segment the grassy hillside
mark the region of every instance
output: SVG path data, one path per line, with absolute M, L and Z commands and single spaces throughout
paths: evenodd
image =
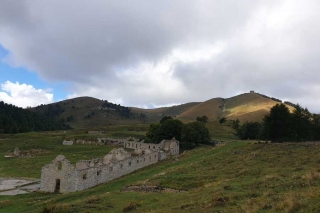
M 238 119 L 242 122 L 249 121 L 261 121 L 264 116 L 269 113 L 271 108 L 278 103 L 270 98 L 264 97 L 257 93 L 246 93 L 226 99 L 220 98 L 215 98 L 198 104 L 188 109 L 178 116 L 178 118 L 184 121 L 190 121 L 195 120 L 197 116 L 205 115 L 209 117 L 209 120 L 217 120 L 223 117 L 225 117 L 230 120 L 234 120 Z M 292 112 L 293 107 L 287 105 Z
M 0 212 L 12 213 L 17 212 L 84 212 L 88 213 L 103 212 L 236 212 L 320 212 L 320 204 L 318 200 L 320 196 L 320 168 L 319 164 L 320 148 L 320 143 L 299 143 L 267 144 L 230 140 L 219 147 L 201 146 L 194 150 L 185 152 L 176 157 L 145 168 L 105 184 L 84 191 L 66 194 L 36 193 L 14 196 L 0 196 Z M 65 147 L 61 145 L 60 140 L 64 133 L 59 132 L 46 135 L 33 133 L 10 136 L 2 136 L 0 144 L 1 155 L 10 147 L 14 147 L 28 140 L 29 146 L 21 149 L 27 151 L 36 148 L 43 150 L 42 154 L 29 159 L 8 159 L 0 161 L 0 176 L 25 176 L 33 178 L 40 178 L 39 169 L 40 165 L 52 160 L 58 152 L 64 154 L 74 163 L 79 158 L 86 159 L 101 156 L 113 147 L 86 146 L 76 145 L 78 146 Z M 179 190 L 179 192 L 173 190 L 161 193 L 152 192 L 122 191 L 126 187 L 136 185 L 159 186 Z M 68 138 L 84 133 L 78 132 L 66 132 Z
M 269 98 L 264 97 L 257 93 L 245 93 L 247 94 L 243 94 L 230 98 L 226 99 L 225 103 L 224 108 L 223 116 L 229 119 L 238 119 L 243 122 L 246 121 L 258 121 L 262 119 L 265 115 L 269 113 L 271 108 L 275 105 L 279 103 Z M 292 107 L 287 105 L 287 106 L 290 110 L 294 109 Z
M 200 116 L 205 115 L 209 117 L 209 120 L 218 120 L 220 117 L 222 113 L 222 109 L 220 108 L 223 104 L 223 102 L 224 102 L 222 98 L 216 98 L 198 104 L 192 107 L 185 111 L 180 115 L 178 117 L 179 119 L 188 121 L 193 120 L 195 120 L 197 116 Z
M 133 112 L 129 118 L 120 115 L 116 109 L 109 107 L 103 107 L 104 101 L 95 98 L 87 97 L 80 97 L 78 98 L 70 99 L 59 102 L 53 104 L 45 105 L 31 109 L 31 110 L 36 111 L 41 113 L 45 113 L 48 107 L 56 108 L 56 105 L 59 105 L 63 112 L 57 115 L 59 118 L 63 118 L 70 126 L 77 129 L 86 128 L 97 128 L 105 126 L 114 125 L 139 124 L 145 123 L 146 119 L 141 116 L 141 112 Z M 72 115 L 72 119 L 68 122 L 68 117 L 70 118 Z

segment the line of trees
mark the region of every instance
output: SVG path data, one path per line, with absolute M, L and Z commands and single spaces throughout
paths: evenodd
M 271 99 L 272 100 L 277 102 L 282 103 L 282 100 L 272 97 L 266 96 L 268 95 L 260 94 L 259 93 L 260 96 Z
M 120 104 L 116 104 L 106 101 L 104 101 L 102 105 L 102 107 L 113 109 L 117 111 L 120 116 L 125 118 L 136 117 L 136 116 L 132 114 L 131 109 L 132 108 L 121 106 Z M 142 113 L 140 114 L 139 115 L 141 119 L 145 119 L 146 117 L 146 115 Z
M 294 105 L 294 109 L 292 114 L 286 105 L 282 104 L 277 104 L 271 109 L 269 114 L 264 117 L 262 123 L 256 122 L 247 122 L 241 125 L 234 125 L 237 132 L 237 136 L 241 139 L 258 139 L 269 140 L 277 142 L 281 142 L 290 141 L 294 142 L 311 141 L 315 141 L 320 140 L 320 115 L 310 113 L 307 108 L 303 108 L 298 104 Z
M 0 103 L 0 133 L 7 133 L 5 134 L 14 133 L 19 133 L 35 131 L 41 131 L 62 130 L 71 129 L 70 125 L 65 124 L 63 120 L 57 120 L 52 113 L 41 114 L 38 112 L 33 112 L 27 109 L 23 109 L 10 104 L 7 104 L 2 101 Z
M 180 146 L 185 149 L 190 149 L 202 143 L 208 143 L 210 140 L 210 136 L 209 131 L 206 127 L 204 122 L 197 121 L 184 124 L 179 119 L 174 119 L 170 116 L 166 116 L 161 119 L 159 123 L 154 123 L 150 124 L 148 131 L 146 134 L 145 141 L 147 143 L 159 143 L 164 139 L 168 140 L 174 137 L 180 141 Z M 206 119 L 203 120 L 206 121 Z

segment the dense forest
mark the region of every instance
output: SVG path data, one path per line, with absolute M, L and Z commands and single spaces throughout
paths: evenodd
M 2 101 L 0 103 L 0 133 L 19 133 L 35 131 L 44 131 L 59 130 L 63 130 L 70 129 L 70 126 L 65 124 L 62 120 L 58 120 L 55 115 L 57 114 L 56 109 L 52 108 L 48 108 L 45 113 L 46 114 L 41 114 L 37 112 L 33 112 L 29 110 L 20 108 L 10 104 L 7 104 Z
M 119 114 L 120 116 L 124 117 L 129 118 L 131 114 L 131 109 L 127 107 L 122 106 L 119 104 L 114 104 L 110 102 L 106 101 L 104 101 L 104 104 L 103 102 L 102 107 L 105 107 L 110 108 L 116 110 Z

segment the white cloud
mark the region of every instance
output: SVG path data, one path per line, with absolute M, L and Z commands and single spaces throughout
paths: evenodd
M 6 103 L 15 105 L 20 107 L 24 107 L 24 108 L 29 106 L 33 107 L 42 104 L 48 104 L 53 102 L 53 94 L 51 93 L 47 90 L 38 89 L 34 88 L 32 85 L 22 84 L 18 83 L 20 82 L 13 83 L 9 81 L 4 82 L 6 83 L 1 84 L 2 93 L 0 90 L 0 100 L 5 102 Z

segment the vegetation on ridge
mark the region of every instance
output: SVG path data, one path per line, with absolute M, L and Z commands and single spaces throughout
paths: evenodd
M 264 117 L 262 123 L 256 122 L 247 122 L 238 127 L 235 123 L 233 127 L 237 130 L 237 134 L 240 139 L 258 139 L 269 140 L 279 142 L 289 141 L 293 142 L 300 141 L 316 141 L 320 140 L 320 116 L 316 114 L 311 114 L 307 108 L 302 108 L 299 104 L 295 105 L 293 112 L 291 113 L 286 105 L 282 104 L 276 104 L 271 110 L 269 114 Z

